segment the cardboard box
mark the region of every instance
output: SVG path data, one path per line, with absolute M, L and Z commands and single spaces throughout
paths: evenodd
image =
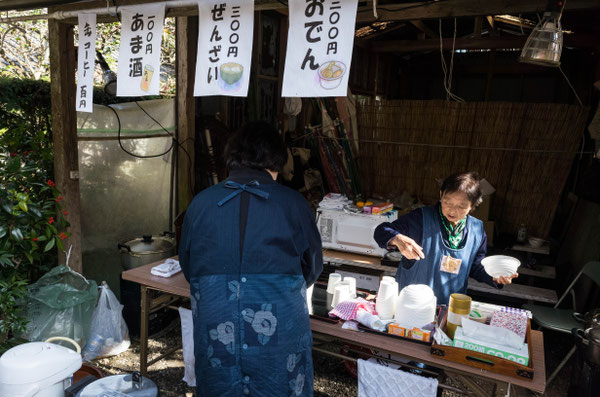
M 396 323 L 391 323 L 388 327 L 388 333 L 425 342 L 429 342 L 431 339 L 431 330 L 423 330 L 419 328 L 408 329 L 403 327 Z
M 462 327 L 457 327 L 454 338 L 454 346 L 465 349 L 475 351 L 502 358 L 524 365 L 528 365 L 529 359 L 528 345 L 525 342 L 520 350 L 519 350 L 506 346 L 502 346 L 487 342 L 480 341 L 463 335 Z
M 485 232 L 487 236 L 487 244 L 488 246 L 493 247 L 494 232 L 495 225 L 494 221 L 483 221 L 483 225 Z

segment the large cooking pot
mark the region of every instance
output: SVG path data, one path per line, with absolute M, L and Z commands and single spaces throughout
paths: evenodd
M 587 312 L 583 315 L 577 312 L 573 313 L 573 317 L 578 321 L 584 324 L 583 329 L 594 328 L 600 328 L 600 308 L 596 308 Z
M 584 331 L 580 329 L 573 330 L 576 336 L 585 347 L 585 357 L 588 362 L 595 365 L 600 365 L 600 328 L 589 328 Z
M 121 263 L 124 269 L 128 270 L 133 268 L 151 263 L 174 256 L 176 253 L 174 234 L 170 232 L 164 232 L 158 236 L 144 235 L 140 238 L 131 239 L 118 243 L 118 248 L 121 254 Z

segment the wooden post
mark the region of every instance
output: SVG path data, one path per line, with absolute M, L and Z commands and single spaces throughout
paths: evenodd
M 177 180 L 177 203 L 175 216 L 186 209 L 193 198 L 195 181 L 194 174 L 195 111 L 195 98 L 193 94 L 194 87 L 198 29 L 198 16 L 194 17 L 176 17 L 176 55 L 177 73 L 176 80 L 177 122 L 178 140 L 182 147 L 177 146 L 177 166 L 179 170 Z M 183 151 L 181 147 L 186 150 L 187 154 Z
M 77 272 L 82 273 L 81 223 L 80 218 L 81 209 L 80 200 L 77 135 L 76 128 L 75 93 L 75 72 L 76 64 L 73 40 L 73 26 L 50 19 L 48 23 L 49 33 L 51 88 L 51 106 L 54 161 L 54 177 L 57 187 L 64 198 L 62 206 L 69 213 L 65 217 L 70 224 L 68 231 L 72 234 L 69 238 L 64 240 L 66 252 L 72 244 L 69 266 Z M 59 263 L 65 264 L 65 252 L 59 252 Z M 53 12 L 52 8 L 48 12 Z

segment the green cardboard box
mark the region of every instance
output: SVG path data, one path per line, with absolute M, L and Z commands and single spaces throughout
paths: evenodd
M 483 353 L 510 360 L 523 365 L 528 365 L 529 359 L 527 342 L 526 344 L 525 342 L 520 350 L 506 346 L 496 345 L 492 343 L 482 341 L 463 335 L 462 327 L 457 327 L 454 339 L 454 346 L 465 349 Z

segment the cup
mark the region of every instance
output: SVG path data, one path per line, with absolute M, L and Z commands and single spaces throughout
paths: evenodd
M 352 298 L 351 297 L 348 284 L 342 284 L 337 286 L 336 285 L 335 290 L 333 296 L 332 307 L 335 308 L 339 303 L 350 300 Z
M 357 297 L 356 286 L 356 278 L 352 277 L 344 277 L 342 283 L 344 284 L 348 284 L 349 286 L 349 290 L 350 294 L 353 299 Z
M 336 285 L 342 281 L 342 277 L 341 274 L 337 273 L 330 273 L 329 276 L 327 287 L 327 293 L 329 294 L 333 294 L 335 290 Z

